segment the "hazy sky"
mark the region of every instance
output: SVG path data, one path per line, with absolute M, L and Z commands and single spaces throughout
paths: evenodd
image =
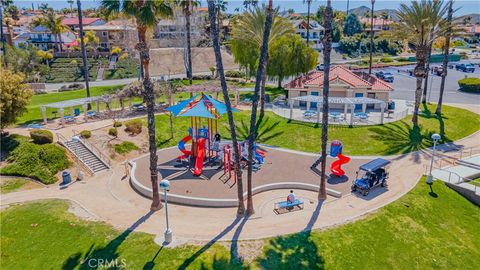
M 472 13 L 480 13 L 480 1 L 476 0 L 456 0 L 454 6 L 459 9 L 456 14 L 457 16 Z M 35 7 L 40 3 L 47 3 L 52 7 L 56 9 L 67 7 L 70 5 L 65 0 L 61 1 L 57 0 L 35 0 L 31 1 L 15 0 L 14 3 L 20 7 L 30 7 L 33 2 Z M 273 2 L 275 6 L 279 6 L 281 10 L 286 10 L 292 8 L 298 12 L 306 12 L 307 8 L 302 0 L 274 0 Z M 392 9 L 396 9 L 400 3 L 410 1 L 386 0 L 376 0 L 375 9 L 383 9 L 387 8 Z M 228 3 L 228 12 L 234 13 L 235 8 L 241 8 L 242 6 L 243 0 L 230 0 Z M 370 6 L 370 0 L 350 0 L 350 8 L 354 8 L 362 6 Z M 346 10 L 347 0 L 333 0 L 332 3 L 334 9 L 342 10 Z M 82 7 L 87 8 L 99 6 L 100 0 L 82 0 Z M 312 12 L 316 11 L 319 5 L 326 5 L 326 0 L 313 0 L 312 5 Z M 206 1 L 202 0 L 202 6 L 206 6 Z M 267 1 L 259 1 L 263 3 Z M 75 0 L 74 7 L 76 4 Z

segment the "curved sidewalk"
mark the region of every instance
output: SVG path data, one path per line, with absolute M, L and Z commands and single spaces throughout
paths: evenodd
M 177 205 L 169 205 L 169 217 L 170 225 L 176 238 L 185 241 L 197 240 L 208 241 L 212 239 L 221 240 L 244 239 L 257 239 L 298 232 L 307 229 L 318 229 L 341 224 L 354 220 L 383 206 L 396 200 L 413 188 L 425 170 L 431 158 L 429 150 L 423 150 L 395 157 L 390 167 L 390 179 L 388 189 L 377 189 L 373 191 L 366 197 L 348 195 L 338 199 L 330 197 L 321 205 L 317 204 L 316 193 L 307 191 L 298 191 L 297 196 L 305 199 L 305 210 L 281 215 L 273 214 L 273 202 L 286 196 L 285 190 L 272 191 L 259 194 L 254 197 L 255 214 L 248 219 L 241 222 L 235 217 L 235 209 L 200 208 Z M 5 206 L 14 203 L 50 198 L 58 198 L 72 200 L 82 207 L 95 218 L 106 222 L 119 229 L 126 229 L 149 212 L 150 200 L 138 195 L 131 187 L 127 179 L 122 179 L 124 171 L 123 166 L 118 166 L 110 171 L 74 184 L 65 190 L 61 190 L 56 186 L 50 186 L 46 188 L 24 191 L 2 195 L 1 205 Z M 165 211 L 161 209 L 152 215 L 135 230 L 162 236 L 165 229 Z M 475 147 L 480 148 L 480 131 L 470 136 L 454 143 L 464 148 Z

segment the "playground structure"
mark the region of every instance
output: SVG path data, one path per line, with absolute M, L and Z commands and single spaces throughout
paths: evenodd
M 185 167 L 184 173 L 191 171 L 193 176 L 205 179 L 210 179 L 203 174 L 205 168 L 215 171 L 219 170 L 223 167 L 223 174 L 220 178 L 225 185 L 231 179 L 233 179 L 232 188 L 236 183 L 236 168 L 232 154 L 233 146 L 229 143 L 220 143 L 221 138 L 218 129 L 218 119 L 227 111 L 226 105 L 206 94 L 201 93 L 177 104 L 169 107 L 166 110 L 171 112 L 176 117 L 190 117 L 190 126 L 188 130 L 189 134 L 179 141 L 178 148 L 182 154 L 177 158 L 176 167 Z M 255 162 L 253 168 L 256 172 L 264 162 L 265 153 L 257 149 L 256 145 L 254 145 L 255 152 Z M 238 150 L 242 157 L 241 169 L 246 166 L 248 144 L 244 142 L 240 145 Z M 191 147 L 189 151 L 186 147 L 186 144 L 191 142 Z M 239 110 L 233 109 L 234 113 Z M 176 176 L 181 175 L 180 171 Z
M 349 163 L 351 159 L 348 157 L 342 154 L 343 146 L 341 142 L 337 140 L 333 140 L 330 145 L 330 157 L 339 158 L 330 164 L 330 169 L 332 174 L 337 177 L 344 177 L 346 172 L 342 169 L 342 165 Z M 316 168 L 321 162 L 321 157 L 319 157 L 310 167 L 310 169 L 318 173 L 319 173 L 317 169 Z

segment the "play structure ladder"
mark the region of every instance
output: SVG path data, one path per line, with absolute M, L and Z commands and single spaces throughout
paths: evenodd
M 109 165 L 105 162 L 96 154 L 82 142 L 78 140 L 72 140 L 68 141 L 61 142 L 74 156 L 78 156 L 81 162 L 85 165 L 94 173 L 102 172 L 109 169 Z

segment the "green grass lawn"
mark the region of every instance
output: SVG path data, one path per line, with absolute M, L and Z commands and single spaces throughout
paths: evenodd
M 4 194 L 7 193 L 13 192 L 20 189 L 21 188 L 26 184 L 30 182 L 28 179 L 18 178 L 11 178 L 4 176 L 2 176 L 0 187 L 0 193 Z
M 42 115 L 41 111 L 40 106 L 45 104 L 62 101 L 75 99 L 82 98 L 86 97 L 86 90 L 84 89 L 71 91 L 50 93 L 46 94 L 36 95 L 33 96 L 27 108 L 28 111 L 25 113 L 18 119 L 17 124 L 23 124 L 33 122 L 42 122 Z M 115 85 L 113 86 L 99 86 L 90 88 L 90 96 L 98 96 L 112 92 L 124 86 L 120 85 Z M 49 119 L 54 117 L 53 111 L 57 111 L 56 117 L 59 117 L 58 109 L 51 108 L 47 108 L 47 116 Z M 69 114 L 69 110 L 65 110 L 65 114 Z M 91 105 L 95 107 L 95 103 Z M 77 107 L 81 109 L 81 106 L 77 106 Z
M 413 269 L 480 269 L 480 221 L 479 208 L 439 181 L 434 183 L 433 188 L 434 193 L 429 194 L 430 191 L 423 178 L 413 190 L 397 201 L 387 206 L 363 220 L 325 231 L 292 235 L 268 240 L 263 252 L 264 254 L 257 262 L 266 269 Z
M 99 222 L 89 222 L 79 219 L 67 211 L 69 206 L 65 201 L 57 200 L 46 200 L 43 201 L 10 207 L 0 213 L 2 230 L 1 237 L 1 260 L 0 265 L 2 269 L 94 269 L 97 262 L 88 260 L 88 258 L 113 260 L 118 259 L 118 266 L 124 260 L 128 269 L 173 269 L 191 256 L 196 252 L 197 247 L 189 246 L 171 249 L 162 249 L 153 242 L 154 236 L 143 233 L 133 233 L 127 230 L 122 232 L 114 229 L 110 226 Z M 211 270 L 214 259 L 229 259 L 229 254 L 225 248 L 219 245 L 214 245 L 190 266 L 198 270 L 203 264 Z
M 443 136 L 443 141 L 453 141 L 464 137 L 478 130 L 480 126 L 480 116 L 466 110 L 448 106 L 443 106 L 443 118 L 437 119 L 435 115 L 430 115 L 427 111 L 424 115 L 419 117 L 420 129 L 413 129 L 410 116 L 400 121 L 383 125 L 350 127 L 333 125 L 329 127 L 329 140 L 340 140 L 344 143 L 343 151 L 348 155 L 389 155 L 405 153 L 432 146 L 431 134 L 437 132 Z M 266 112 L 267 117 L 265 125 L 260 129 L 261 137 L 259 141 L 263 143 L 286 148 L 308 152 L 320 152 L 321 128 L 312 123 L 289 121 L 270 112 Z M 190 122 L 189 118 L 174 118 L 174 137 L 170 138 L 169 120 L 167 114 L 156 117 L 157 136 L 158 146 L 163 147 L 173 146 L 186 135 Z M 239 135 L 246 134 L 242 124 L 249 126 L 250 111 L 244 111 L 234 114 L 235 120 L 239 129 Z M 228 138 L 229 134 L 227 127 L 226 114 L 221 119 L 219 124 L 221 136 Z M 429 105 L 428 109 L 433 110 L 435 105 Z
M 476 186 L 480 187 L 480 178 L 475 178 L 477 179 L 474 179 L 471 181 L 469 183 Z
M 188 245 L 169 249 L 161 249 L 153 243 L 153 235 L 127 231 L 119 231 L 104 223 L 84 221 L 67 212 L 68 204 L 60 200 L 48 200 L 14 206 L 0 212 L 2 230 L 1 239 L 1 269 L 89 269 L 89 258 L 124 261 L 127 269 L 179 269 L 180 265 L 191 269 L 459 269 L 480 269 L 480 263 L 480 228 L 479 208 L 440 182 L 434 182 L 432 194 L 422 179 L 414 189 L 400 199 L 359 221 L 323 231 L 313 231 L 266 239 L 260 255 L 250 263 L 242 263 L 237 260 L 232 260 L 232 251 L 218 244 L 199 246 Z M 298 220 L 306 224 L 309 220 Z

